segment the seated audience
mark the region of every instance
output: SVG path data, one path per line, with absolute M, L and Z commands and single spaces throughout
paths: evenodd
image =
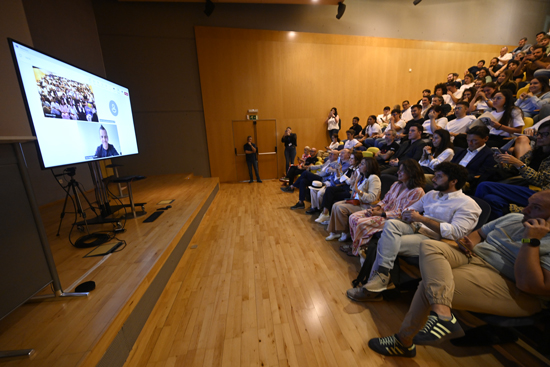
M 513 58 L 513 54 L 508 52 L 508 48 L 505 46 L 500 50 L 500 54 L 497 58 L 498 60 L 498 64 L 503 65 L 504 65 L 510 60 Z
M 286 191 L 293 192 L 292 186 L 294 182 L 295 177 L 301 174 L 310 167 L 316 165 L 318 160 L 317 151 L 316 147 L 312 147 L 309 151 L 309 155 L 304 161 L 303 166 L 299 166 L 291 165 L 288 170 L 286 176 L 280 179 L 281 182 L 288 182 L 289 186 L 281 188 L 281 190 Z M 304 151 L 305 154 L 305 148 Z
M 349 289 L 346 294 L 350 299 L 361 302 L 374 300 L 378 297 L 368 293 L 380 293 L 386 290 L 390 284 L 390 277 L 389 272 L 393 267 L 397 256 L 419 256 L 419 249 L 422 241 L 430 239 L 442 239 L 457 240 L 462 238 L 473 230 L 476 225 L 482 210 L 473 199 L 463 193 L 461 189 L 466 182 L 467 172 L 464 167 L 450 162 L 445 162 L 436 166 L 433 180 L 434 190 L 427 193 L 421 199 L 404 210 L 401 215 L 401 219 L 386 220 L 378 245 L 376 258 L 368 282 L 361 287 Z
M 544 52 L 545 48 L 538 44 L 533 47 L 533 53 L 529 55 L 526 55 L 520 63 L 518 67 L 514 72 L 514 76 L 521 76 L 525 71 L 525 78 L 526 82 L 530 82 L 533 78 L 536 71 L 540 69 L 546 69 L 550 64 L 550 57 L 546 56 Z M 520 87 L 524 86 L 520 84 Z
M 432 104 L 429 109 L 428 109 L 424 115 L 424 121 L 426 121 L 430 120 L 429 114 L 433 109 L 434 107 L 439 106 L 442 108 L 442 117 L 447 116 L 452 110 L 452 109 L 451 105 L 447 104 L 444 103 L 444 98 L 440 96 L 437 95 L 432 98 Z
M 485 67 L 481 69 L 478 74 L 478 78 L 483 80 L 486 83 L 492 82 L 492 78 L 488 69 L 488 68 Z
M 354 130 L 347 130 L 346 133 L 347 138 L 344 142 L 343 149 L 348 149 L 352 150 L 357 147 L 359 147 L 362 145 L 358 140 L 354 138 L 355 132 Z
M 426 96 L 422 98 L 420 103 L 421 107 L 421 116 L 424 117 L 428 110 L 431 106 L 431 102 L 432 100 L 431 96 Z
M 466 114 L 469 107 L 468 103 L 464 102 L 459 102 L 456 106 L 454 110 L 456 118 L 452 120 L 448 121 L 444 129 L 448 131 L 452 137 L 451 140 L 454 141 L 455 137 L 461 134 L 465 134 L 471 123 L 475 120 L 475 116 L 468 115 Z M 440 127 L 431 125 L 431 129 L 437 129 Z
M 496 73 L 507 64 L 508 61 L 507 60 L 505 64 L 500 64 L 499 61 L 499 59 L 495 57 L 496 58 L 491 59 L 489 66 L 488 65 L 487 69 L 489 72 L 490 77 L 491 75 L 493 82 L 496 77 Z
M 413 124 L 409 129 L 408 140 L 401 143 L 399 150 L 396 153 L 390 160 L 387 165 L 381 167 L 382 173 L 387 174 L 395 175 L 397 174 L 399 162 L 408 159 L 413 159 L 418 161 L 422 155 L 423 148 L 426 144 L 421 137 L 423 130 L 422 125 L 418 124 Z
M 316 165 L 310 166 L 303 172 L 295 183 L 285 188 L 280 189 L 284 191 L 291 192 L 296 188 L 299 188 L 299 201 L 290 209 L 301 209 L 305 208 L 304 201 L 309 193 L 309 188 L 313 181 L 324 181 L 325 176 L 327 178 L 335 171 L 339 164 L 337 161 L 339 151 L 330 151 L 328 158 L 322 165 Z M 316 173 L 311 172 L 316 170 Z
M 485 112 L 491 111 L 493 107 L 493 97 L 495 93 L 498 89 L 495 83 L 491 82 L 486 84 L 481 88 L 477 89 L 476 93 L 469 105 L 468 112 L 472 113 L 475 115 L 479 115 Z
M 509 70 L 506 70 L 506 71 L 502 73 L 497 76 L 495 84 L 499 90 L 503 88 L 508 89 L 514 94 L 517 92 L 517 83 L 516 83 L 511 79 L 513 72 Z
M 491 150 L 486 144 L 489 134 L 489 130 L 486 126 L 472 126 L 466 133 L 467 135 L 467 142 L 468 148 L 461 151 L 456 154 L 450 162 L 456 163 L 466 168 L 468 172 L 467 182 L 473 187 L 477 184 L 477 178 L 484 172 L 494 167 L 496 163 Z
M 359 125 L 360 118 L 358 117 L 354 117 L 352 121 L 352 126 L 348 129 L 350 130 L 354 130 L 355 132 L 355 137 L 359 137 L 363 129 L 361 125 Z
M 550 103 L 550 90 L 549 79 L 543 75 L 532 79 L 529 85 L 529 92 L 522 93 L 515 102 L 515 106 L 519 107 L 522 111 L 525 117 L 532 117 L 538 113 L 542 106 Z
M 411 107 L 411 111 L 413 118 L 412 120 L 407 121 L 405 126 L 398 134 L 398 139 L 404 140 L 408 139 L 409 130 L 410 126 L 412 126 L 416 124 L 418 124 L 422 125 L 424 121 L 424 117 L 423 119 L 421 112 L 422 110 L 422 106 L 417 104 Z
M 365 128 L 362 133 L 363 137 L 359 140 L 366 148 L 370 147 L 374 147 L 376 142 L 380 135 L 382 130 L 380 125 L 376 121 L 376 116 L 372 115 L 368 119 Z
M 331 136 L 331 143 L 327 146 L 324 148 L 328 151 L 333 150 L 337 150 L 340 144 L 340 140 L 337 134 L 335 134 Z
M 479 71 L 483 68 L 485 64 L 485 60 L 481 60 L 476 64 L 478 65 L 470 67 L 467 71 L 471 74 L 476 78 L 477 78 Z
M 413 118 L 412 115 L 411 110 L 410 103 L 408 100 L 404 100 L 402 103 L 401 118 L 405 121 L 407 121 Z
M 445 116 L 442 106 L 434 106 L 428 114 L 428 119 L 423 122 L 423 128 L 424 132 L 431 136 L 436 129 L 440 128 L 444 129 L 448 123 L 448 119 Z
M 453 108 L 454 108 L 459 99 L 462 97 L 462 91 L 458 89 L 457 90 L 457 86 L 455 82 L 451 82 L 446 84 L 447 94 L 450 98 L 449 105 Z
M 473 88 L 466 89 L 463 93 L 462 97 L 459 99 L 457 103 L 460 102 L 465 102 L 469 104 L 472 100 L 477 92 L 474 86 Z
M 332 204 L 337 201 L 349 198 L 351 187 L 357 178 L 358 172 L 357 170 L 362 158 L 361 152 L 357 151 L 351 153 L 349 150 L 345 149 L 340 152 L 341 162 L 345 162 L 334 171 L 325 182 L 325 185 L 321 188 L 310 186 L 311 206 L 305 213 L 311 215 L 318 213 L 324 208 L 328 209 L 322 212 L 326 214 L 328 220 L 329 211 L 332 207 Z
M 417 162 L 413 160 L 406 160 L 400 163 L 398 173 L 398 180 L 394 183 L 381 201 L 367 210 L 357 212 L 352 214 L 349 219 L 350 233 L 353 244 L 340 246 L 340 250 L 352 255 L 358 256 L 361 247 L 366 246 L 374 234 L 382 231 L 386 220 L 393 219 L 401 219 L 401 212 L 416 202 L 424 195 L 425 177 L 423 172 Z
M 373 157 L 362 158 L 359 169 L 360 175 L 353 186 L 351 196 L 351 200 L 337 202 L 333 205 L 327 230 L 330 234 L 325 240 L 330 241 L 338 238 L 342 241 L 347 240 L 349 231 L 349 217 L 352 213 L 366 209 L 370 204 L 374 204 L 379 201 L 381 190 L 380 172 L 378 164 Z
M 518 53 L 519 52 L 524 52 L 528 51 L 531 46 L 531 44 L 527 44 L 527 37 L 522 37 L 524 38 L 521 38 L 518 44 L 518 47 L 513 50 L 512 53 L 514 55 Z
M 450 96 L 447 93 L 446 83 L 438 83 L 434 88 L 434 94 L 432 97 L 432 102 L 436 95 L 443 98 L 443 104 L 447 104 L 452 111 L 452 105 L 451 107 L 450 103 L 452 100 Z
M 417 289 L 408 312 L 397 334 L 388 337 L 371 339 L 368 344 L 371 349 L 385 356 L 415 357 L 416 345 L 437 345 L 444 341 L 463 336 L 464 332 L 450 308 L 511 317 L 525 317 L 540 312 L 544 306 L 544 300 L 550 298 L 550 238 L 549 234 L 550 204 L 550 191 L 544 191 L 530 196 L 528 206 L 520 213 L 509 214 L 487 224 L 462 239 L 462 248 L 438 241 L 423 241 L 420 250 L 420 268 L 422 280 Z
M 387 107 L 384 107 L 383 114 L 378 115 L 377 118 L 377 123 L 382 127 L 386 127 L 389 122 L 391 108 L 389 106 L 385 106 Z
M 542 123 L 536 135 L 536 144 L 523 155 L 519 159 L 512 155 L 505 153 L 496 155 L 495 160 L 500 163 L 510 165 L 516 169 L 521 176 L 521 180 L 514 180 L 515 185 L 495 182 L 481 182 L 476 189 L 475 196 L 485 200 L 492 206 L 491 219 L 496 219 L 508 213 L 510 204 L 514 204 L 523 207 L 527 206 L 528 200 L 535 192 L 528 185 L 533 186 L 539 190 L 550 190 L 550 121 Z M 524 152 L 520 145 L 524 145 L 531 148 L 530 141 L 527 137 L 521 136 L 516 143 L 514 153 L 518 150 Z
M 514 133 L 521 133 L 522 128 L 525 124 L 523 120 L 522 112 L 518 107 L 514 106 L 514 100 L 512 94 L 509 90 L 504 90 L 496 93 L 493 100 L 493 106 L 494 110 L 490 112 L 492 119 L 488 121 L 490 130 L 489 139 L 486 144 L 491 147 L 502 147 Z
M 424 172 L 428 174 L 434 174 L 434 168 L 439 164 L 443 162 L 451 161 L 454 155 L 453 145 L 451 141 L 451 137 L 448 131 L 441 129 L 437 129 L 433 135 L 433 147 L 427 144 L 424 148 L 422 156 L 419 162 Z
M 379 165 L 386 165 L 394 154 L 399 150 L 399 144 L 395 141 L 396 135 L 396 131 L 391 129 L 387 129 L 384 133 L 384 143 L 379 147 L 379 151 L 374 154 L 375 158 L 376 158 Z

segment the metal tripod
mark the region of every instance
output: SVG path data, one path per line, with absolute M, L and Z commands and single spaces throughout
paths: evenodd
M 86 214 L 82 207 L 80 198 L 79 193 L 83 196 L 87 203 L 97 217 L 97 213 L 91 203 L 81 189 L 78 182 L 74 178 L 76 171 L 76 167 L 71 167 L 64 170 L 64 173 L 55 175 L 57 177 L 66 174 L 70 176 L 70 180 L 65 188 L 67 188 L 64 202 L 63 209 L 60 216 L 60 222 L 58 227 L 57 236 L 59 236 L 62 223 L 64 217 L 66 212 L 66 207 L 68 199 L 71 195 L 71 191 L 74 196 L 75 200 L 74 200 L 76 207 L 76 213 L 80 215 L 83 219 L 87 234 L 89 234 L 88 224 L 86 218 Z M 75 221 L 76 224 L 76 218 Z

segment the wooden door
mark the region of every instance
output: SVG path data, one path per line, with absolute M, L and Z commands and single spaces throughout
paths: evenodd
M 254 142 L 258 148 L 258 163 L 260 176 L 262 180 L 267 179 L 276 179 L 278 175 L 277 140 L 277 133 L 276 120 L 271 119 L 253 121 L 245 120 L 235 120 L 232 122 L 233 126 L 233 136 L 235 156 L 235 164 L 236 180 L 240 182 L 249 180 L 249 176 L 248 167 L 246 163 L 246 155 L 244 151 L 244 145 L 247 141 L 247 136 L 252 136 Z

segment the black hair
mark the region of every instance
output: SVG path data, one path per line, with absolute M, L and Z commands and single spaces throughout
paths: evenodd
M 399 162 L 399 167 L 403 166 L 405 173 L 409 176 L 409 180 L 405 183 L 406 187 L 410 190 L 419 187 L 424 188 L 426 182 L 425 180 L 425 176 L 424 172 L 419 164 L 416 160 L 412 159 L 407 159 Z
M 455 189 L 459 190 L 463 187 L 467 180 L 468 176 L 468 170 L 464 167 L 456 163 L 447 162 L 443 162 L 434 167 L 434 172 L 441 172 L 447 176 L 449 181 L 456 180 Z
M 488 137 L 489 135 L 490 130 L 485 126 L 479 125 L 477 125 L 470 128 L 466 131 L 466 135 L 474 135 L 478 136 L 483 139 Z
M 431 95 L 427 96 L 423 96 L 422 98 L 427 98 L 431 104 L 432 99 Z
M 515 110 L 519 111 L 523 120 L 523 114 L 522 110 L 515 106 L 514 101 L 513 95 L 511 91 L 507 89 L 504 89 L 494 94 L 501 93 L 505 97 L 504 112 L 499 122 L 501 125 L 508 126 L 512 121 L 512 112 Z
M 418 108 L 416 109 L 422 110 L 422 106 L 420 104 L 416 104 L 412 106 L 411 109 L 412 110 L 414 108 Z
M 331 110 L 334 109 L 335 113 L 333 114 L 336 116 L 338 116 L 337 109 L 336 107 L 332 107 Z
M 401 110 L 399 109 L 394 109 L 390 112 L 392 113 L 390 114 L 397 113 L 401 114 Z
M 434 93 L 438 90 L 436 89 L 440 89 L 442 90 L 442 94 L 444 94 L 446 91 L 446 83 L 439 83 L 435 85 L 434 89 Z
M 409 130 L 410 132 L 410 128 L 415 127 L 417 128 L 420 133 L 421 134 L 422 134 L 424 130 L 423 129 L 423 125 L 418 123 L 414 123 L 409 126 Z
M 450 134 L 447 130 L 443 129 L 439 129 L 435 131 L 434 130 L 434 135 L 436 134 L 440 136 L 441 140 L 441 142 L 438 147 L 435 147 L 435 150 L 433 156 L 436 157 L 440 155 L 443 151 L 449 148 L 453 149 L 453 143 L 451 142 L 451 138 Z
M 482 62 L 484 66 L 485 62 L 486 64 L 485 60 L 479 60 L 478 63 L 481 62 Z
M 390 110 L 392 109 L 388 106 L 385 106 L 383 110 Z
M 355 118 L 354 116 L 352 120 L 357 120 L 359 123 L 360 119 L 360 118 L 356 116 Z

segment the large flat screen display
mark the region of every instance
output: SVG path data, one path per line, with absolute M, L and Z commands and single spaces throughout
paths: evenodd
M 43 169 L 97 160 L 130 155 L 138 153 L 137 141 L 134 127 L 129 90 L 124 87 L 52 57 L 8 38 L 33 132 L 36 136 Z

